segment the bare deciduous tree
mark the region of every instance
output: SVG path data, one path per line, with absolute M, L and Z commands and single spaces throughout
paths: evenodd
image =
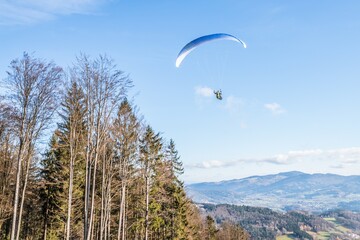
M 13 214 L 11 232 L 11 240 L 19 238 L 22 212 L 27 184 L 27 180 L 31 159 L 31 155 L 35 149 L 35 145 L 42 132 L 49 124 L 58 103 L 57 99 L 58 95 L 58 90 L 63 74 L 62 69 L 51 62 L 49 63 L 43 60 L 35 58 L 24 52 L 23 58 L 12 61 L 10 65 L 10 71 L 8 72 L 7 85 L 11 92 L 8 96 L 17 113 L 14 119 L 16 133 L 18 141 L 17 165 L 16 174 L 15 194 L 13 208 Z M 23 182 L 21 191 L 22 191 L 21 203 L 19 207 L 19 195 L 21 182 Z M 24 175 L 24 179 L 20 178 Z
M 13 109 L 9 105 L 4 102 L 2 97 L 0 97 L 0 230 L 4 222 L 11 218 L 11 211 L 12 191 L 11 184 L 13 180 L 14 174 L 14 163 L 16 151 L 15 137 L 14 133 L 13 122 Z
M 85 209 L 84 229 L 85 239 L 89 240 L 93 231 L 95 203 L 96 176 L 98 171 L 98 164 L 99 160 L 102 155 L 101 151 L 106 151 L 107 137 L 114 111 L 125 96 L 126 92 L 131 87 L 132 83 L 128 77 L 121 71 L 117 69 L 112 60 L 105 56 L 101 56 L 97 59 L 91 61 L 86 55 L 81 55 L 77 60 L 77 64 L 74 66 L 73 71 L 85 94 L 85 98 L 87 110 L 87 141 L 86 164 Z

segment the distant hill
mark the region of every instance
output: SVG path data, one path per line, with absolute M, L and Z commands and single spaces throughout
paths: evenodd
M 333 174 L 308 174 L 296 171 L 263 176 L 253 176 L 245 178 L 218 182 L 206 182 L 187 185 L 187 194 L 194 202 L 201 203 L 209 203 L 218 204 L 223 203 L 239 205 L 244 205 L 260 207 L 267 207 L 276 210 L 286 211 L 293 210 L 303 210 L 311 212 L 323 212 L 327 210 L 336 209 L 340 208 L 345 210 L 360 211 L 360 176 L 344 176 Z
M 225 221 L 230 221 L 240 224 L 250 235 L 252 240 L 260 240 L 264 239 L 268 240 L 301 239 L 338 239 L 347 240 L 360 239 L 360 213 L 355 213 L 348 211 L 344 211 L 340 210 L 330 211 L 320 214 L 311 214 L 304 212 L 298 211 L 280 212 L 274 211 L 268 208 L 264 208 L 223 204 L 216 205 L 210 204 L 198 204 L 199 209 L 203 215 L 208 215 L 215 219 L 216 223 L 220 224 Z

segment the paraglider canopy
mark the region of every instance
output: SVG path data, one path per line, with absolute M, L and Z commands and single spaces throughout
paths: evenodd
M 229 34 L 223 33 L 215 33 L 217 34 L 206 35 L 195 39 L 190 42 L 183 47 L 179 53 L 176 60 L 176 67 L 179 67 L 187 55 L 197 47 L 200 45 L 204 44 L 204 43 L 216 40 L 229 40 L 237 42 L 242 44 L 244 48 L 246 48 L 246 44 L 241 40 Z

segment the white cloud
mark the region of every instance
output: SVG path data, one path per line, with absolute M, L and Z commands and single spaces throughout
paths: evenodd
M 95 9 L 95 7 L 109 0 L 13 0 L 11 1 L 4 1 L 0 2 L 0 25 L 24 24 L 28 24 L 48 20 L 54 18 L 58 15 L 71 14 L 85 14 L 89 13 Z
M 228 96 L 225 101 L 225 109 L 231 112 L 236 112 L 240 111 L 243 104 L 243 101 L 241 99 L 231 95 L 232 96 Z
M 213 95 L 213 89 L 210 88 L 205 86 L 206 87 L 200 86 L 199 86 L 195 88 L 195 91 L 196 95 L 203 97 L 212 97 Z
M 258 158 L 254 159 L 239 159 L 235 161 L 230 161 L 226 162 L 220 161 L 205 161 L 200 163 L 187 166 L 187 167 L 192 168 L 220 168 L 229 166 L 233 166 L 243 162 L 262 163 L 268 163 L 282 165 L 287 165 L 295 163 L 300 161 L 305 162 L 310 162 L 316 160 L 322 160 L 334 163 L 329 167 L 336 168 L 342 168 L 346 165 L 351 164 L 355 164 L 360 163 L 360 147 L 354 147 L 352 148 L 344 148 L 328 150 L 314 149 L 310 150 L 292 151 L 286 152 L 288 153 L 277 154 L 271 157 Z
M 337 159 L 338 159 L 344 164 L 351 164 L 360 162 L 360 148 L 354 147 L 352 148 L 344 148 L 335 150 L 331 150 L 326 153 L 331 156 L 332 156 Z
M 52 19 L 53 15 L 42 11 L 36 10 L 38 9 L 29 8 L 12 3 L 7 3 L 2 2 L 1 4 L 0 2 L 0 25 L 4 25 L 21 24 L 37 22 L 43 20 L 47 20 Z
M 343 169 L 346 167 L 342 164 L 337 164 L 329 166 L 332 168 L 339 169 Z
M 221 109 L 222 108 L 229 112 L 234 113 L 239 112 L 240 111 L 243 105 L 243 101 L 239 98 L 231 95 L 224 98 L 221 102 L 220 100 L 221 105 Z M 195 93 L 199 98 L 197 99 L 201 102 L 205 99 L 212 99 L 210 98 L 216 99 L 214 94 L 214 90 L 212 88 L 205 86 L 199 86 L 195 87 Z
M 323 151 L 319 149 L 315 149 L 317 150 L 310 150 L 294 151 L 290 151 L 286 153 L 278 154 L 270 158 L 258 159 L 254 161 L 261 162 L 267 162 L 277 164 L 290 164 L 297 160 L 302 159 L 317 157 L 324 153 L 323 152 Z
M 280 114 L 285 112 L 285 108 L 284 110 L 279 104 L 274 102 L 275 103 L 270 103 L 264 104 L 264 107 L 269 110 L 274 114 Z
M 344 148 L 328 150 L 315 149 L 311 150 L 294 151 L 290 151 L 286 153 L 282 154 L 278 154 L 273 157 L 254 160 L 260 162 L 267 162 L 277 164 L 291 164 L 295 162 L 301 161 L 324 160 L 328 161 L 337 162 L 340 164 L 347 164 L 360 163 L 360 147 L 355 147 L 351 148 Z
M 187 165 L 188 168 L 199 168 L 203 169 L 216 168 L 220 168 L 228 166 L 231 166 L 236 164 L 236 162 L 227 162 L 215 160 L 212 160 L 208 161 L 203 161 L 203 162 L 191 165 Z

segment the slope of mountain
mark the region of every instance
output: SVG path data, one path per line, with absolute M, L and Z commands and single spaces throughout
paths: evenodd
M 268 240 L 295 239 L 340 239 L 347 240 L 360 239 L 360 213 L 354 213 L 347 211 L 328 211 L 321 214 L 311 214 L 299 211 L 279 212 L 266 208 L 243 206 L 238 206 L 226 204 L 213 205 L 211 204 L 198 204 L 199 209 L 203 215 L 209 215 L 219 224 L 225 221 L 235 222 L 242 226 L 249 234 L 252 240 L 259 240 L 264 239 Z
M 313 212 L 321 212 L 332 209 L 340 208 L 355 211 L 360 211 L 360 176 L 344 176 L 332 174 L 308 174 L 296 171 L 263 176 L 253 176 L 245 178 L 218 182 L 212 182 L 192 184 L 187 186 L 187 193 L 194 202 L 201 203 L 212 203 L 216 204 L 225 203 L 239 205 L 244 205 L 262 207 L 267 207 L 272 209 L 285 211 L 290 210 L 303 210 Z

